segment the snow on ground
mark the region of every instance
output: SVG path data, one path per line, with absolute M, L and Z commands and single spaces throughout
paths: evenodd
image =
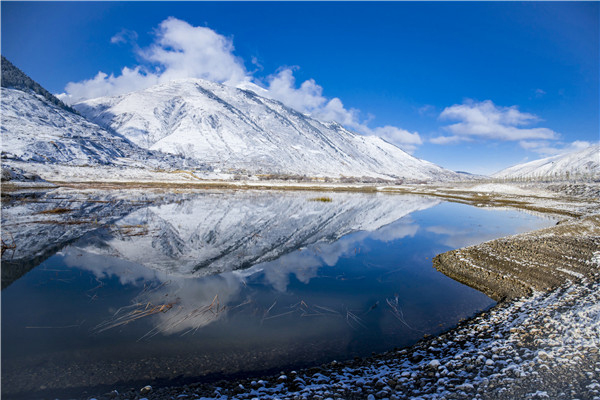
M 514 185 L 509 184 L 492 183 L 480 184 L 464 189 L 471 192 L 478 192 L 500 194 L 525 195 L 529 196 L 536 195 L 545 194 L 545 190 L 535 189 L 530 189 L 524 188 Z

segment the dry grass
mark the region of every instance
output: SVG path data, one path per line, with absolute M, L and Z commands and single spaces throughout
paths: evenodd
M 394 316 L 397 319 L 403 324 L 407 327 L 412 330 L 416 330 L 413 328 L 406 322 L 403 311 L 399 303 L 399 301 L 398 296 L 396 296 L 392 299 L 389 298 L 385 300 L 387 304 L 390 309 L 390 311 Z
M 332 198 L 323 196 L 324 197 L 318 197 L 309 199 L 309 201 L 320 202 L 331 202 L 333 201 Z
M 62 214 L 67 213 L 73 211 L 72 209 L 64 208 L 60 207 L 58 208 L 57 208 L 41 211 L 37 214 Z
M 235 309 L 243 306 L 249 304 L 249 300 L 231 308 L 220 304 L 218 293 L 213 299 L 211 303 L 207 305 L 202 305 L 187 312 L 184 308 L 180 307 L 172 316 L 159 325 L 147 332 L 140 340 L 151 337 L 161 332 L 175 332 L 184 328 L 181 336 L 191 333 L 194 333 L 201 328 L 218 319 L 221 315 L 227 311 Z
M 138 236 L 147 236 L 150 232 L 146 224 L 142 225 L 138 224 L 136 225 L 115 225 L 116 230 L 118 230 L 119 234 L 123 236 L 127 236 L 131 237 Z
M 248 184 L 246 183 L 240 184 L 233 182 L 208 182 L 204 181 L 190 182 L 69 182 L 53 181 L 53 183 L 59 186 L 77 189 L 98 189 L 102 190 L 133 189 L 164 189 L 168 190 L 181 189 L 197 190 L 212 189 L 256 190 L 295 191 L 334 192 L 357 192 L 374 193 L 378 191 L 377 187 L 371 186 L 345 186 L 305 185 Z

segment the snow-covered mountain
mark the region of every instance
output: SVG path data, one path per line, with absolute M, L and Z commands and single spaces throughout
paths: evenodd
M 82 165 L 107 164 L 115 162 L 117 159 L 141 150 L 125 139 L 110 133 L 80 116 L 69 112 L 47 102 L 43 97 L 15 89 L 1 88 L 2 123 L 2 154 L 4 159 L 15 159 L 25 161 L 57 163 L 68 163 L 72 165 Z
M 94 122 L 119 133 L 141 147 L 193 157 L 223 170 L 239 170 L 259 174 L 294 174 L 337 177 L 341 176 L 399 178 L 413 180 L 440 180 L 459 179 L 457 174 L 425 161 L 416 158 L 378 137 L 360 135 L 347 130 L 337 123 L 323 123 L 300 113 L 276 101 L 262 97 L 253 92 L 198 79 L 186 79 L 157 85 L 147 89 L 118 96 L 93 99 L 75 104 L 74 108 Z
M 600 145 L 593 145 L 584 149 L 566 154 L 554 156 L 513 166 L 500 171 L 492 175 L 495 178 L 518 179 L 522 178 L 545 179 L 571 179 L 575 178 L 600 180 Z
M 122 136 L 106 130 L 80 116 L 49 102 L 40 95 L 3 87 L 1 91 L 2 122 L 1 126 L 2 144 L 2 157 L 5 162 L 16 161 L 73 166 L 113 165 L 117 166 L 143 168 L 180 168 L 184 165 L 199 167 L 200 163 L 194 160 L 185 160 L 181 157 L 141 148 Z
M 145 168 L 176 168 L 188 163 L 180 157 L 149 150 L 138 146 L 117 133 L 105 129 L 87 120 L 48 92 L 2 56 L 1 119 L 2 157 L 4 164 L 11 164 L 15 161 L 20 162 L 20 167 L 29 163 L 57 164 L 67 166 L 97 166 L 106 165 Z

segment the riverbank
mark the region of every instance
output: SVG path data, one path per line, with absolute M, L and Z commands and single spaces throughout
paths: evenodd
M 439 255 L 434 262 L 437 268 L 452 277 L 477 288 L 500 301 L 498 305 L 436 338 L 426 338 L 410 348 L 392 351 L 369 358 L 330 364 L 297 372 L 289 371 L 268 377 L 160 389 L 136 388 L 124 393 L 113 392 L 96 398 L 135 398 L 162 399 L 166 398 L 263 399 L 418 399 L 533 399 L 538 398 L 561 399 L 600 399 L 600 214 L 568 219 L 551 228 L 500 239 Z

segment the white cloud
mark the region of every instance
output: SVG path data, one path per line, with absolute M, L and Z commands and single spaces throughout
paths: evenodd
M 418 132 L 411 132 L 392 126 L 370 128 L 365 121 L 360 121 L 360 111 L 352 108 L 346 108 L 338 97 L 327 99 L 323 94 L 323 88 L 312 79 L 305 81 L 297 88 L 293 71 L 299 67 L 287 67 L 281 69 L 275 74 L 268 77 L 268 91 L 266 95 L 279 101 L 301 112 L 306 113 L 322 121 L 335 121 L 362 134 L 378 136 L 392 143 L 409 152 L 413 152 L 422 141 Z
M 423 142 L 418 132 L 412 132 L 392 126 L 385 126 L 373 129 L 373 133 L 389 142 L 394 143 L 406 151 L 410 153 L 414 152 L 417 146 L 422 144 Z
M 161 22 L 155 33 L 155 40 L 148 48 L 140 49 L 134 44 L 134 50 L 144 63 L 133 68 L 123 67 L 120 75 L 108 74 L 101 71 L 93 78 L 79 82 L 71 82 L 66 85 L 64 93 L 58 96 L 62 100 L 71 104 L 79 101 L 102 96 L 112 96 L 146 88 L 156 84 L 176 79 L 191 78 L 201 78 L 230 85 L 235 85 L 250 79 L 241 60 L 233 54 L 234 47 L 231 40 L 206 27 L 195 27 L 182 20 L 171 17 Z M 136 40 L 137 34 L 131 31 L 123 30 L 111 38 L 111 43 L 122 43 Z
M 506 107 L 497 106 L 490 100 L 480 102 L 468 101 L 462 104 L 445 108 L 440 115 L 441 120 L 456 120 L 461 121 L 444 128 L 454 135 L 448 137 L 442 136 L 431 140 L 432 143 L 443 144 L 464 140 L 481 139 L 510 141 L 531 140 L 542 140 L 557 139 L 560 135 L 549 128 L 531 128 L 523 127 L 541 121 L 537 116 L 529 113 L 520 112 L 516 106 Z
M 275 74 L 268 77 L 268 90 L 269 96 L 282 102 L 292 108 L 302 112 L 311 113 L 323 107 L 327 100 L 322 94 L 323 89 L 312 79 L 306 81 L 301 84 L 299 88 L 295 88 L 295 78 L 292 72 L 298 67 L 287 67 L 281 69 Z
M 156 39 L 148 49 L 140 50 L 139 54 L 146 60 L 158 64 L 163 70 L 161 74 L 161 81 L 166 81 L 183 78 L 201 78 L 231 85 L 235 85 L 242 81 L 247 80 L 247 74 L 242 60 L 233 54 L 234 47 L 231 39 L 225 37 L 206 27 L 195 27 L 182 20 L 171 17 L 160 23 Z
M 576 141 L 569 143 L 552 143 L 548 141 L 520 141 L 519 144 L 523 149 L 529 150 L 545 157 L 568 153 L 584 149 L 592 145 L 592 143 L 585 141 Z
M 420 115 L 429 115 L 433 113 L 435 113 L 435 106 L 427 104 L 417 109 L 417 111 L 419 114 Z
M 422 141 L 419 134 L 391 126 L 371 128 L 367 125 L 371 118 L 361 120 L 359 110 L 345 107 L 340 98 L 328 98 L 323 95 L 323 88 L 312 79 L 305 80 L 297 88 L 294 72 L 298 67 L 284 67 L 266 78 L 266 88 L 259 88 L 251 82 L 255 80 L 252 73 L 245 69 L 243 60 L 234 55 L 234 48 L 232 39 L 219 34 L 210 28 L 191 25 L 184 21 L 171 17 L 160 23 L 155 32 L 155 38 L 152 44 L 146 48 L 139 48 L 136 43 L 137 36 L 135 32 L 124 29 L 110 39 L 113 44 L 131 43 L 134 51 L 142 63 L 132 68 L 124 67 L 117 76 L 99 71 L 95 77 L 84 81 L 67 83 L 64 94 L 58 94 L 59 98 L 69 104 L 88 99 L 106 96 L 113 96 L 147 88 L 153 85 L 177 79 L 192 78 L 200 78 L 242 88 L 253 87 L 260 90 L 260 94 L 280 101 L 292 108 L 322 121 L 335 121 L 350 129 L 365 135 L 377 135 L 411 153 Z M 263 68 L 254 57 L 251 62 L 259 71 Z
M 154 74 L 144 73 L 141 67 L 132 69 L 125 67 L 121 70 L 121 74 L 117 76 L 112 74 L 108 75 L 103 72 L 98 72 L 94 78 L 78 82 L 71 82 L 67 84 L 65 89 L 66 93 L 61 94 L 57 96 L 64 102 L 71 104 L 81 100 L 100 97 L 117 95 L 146 88 L 159 83 L 160 77 Z
M 371 133 L 365 124 L 359 121 L 359 111 L 355 109 L 346 109 L 339 98 L 333 98 L 328 100 L 323 94 L 323 88 L 312 79 L 306 80 L 297 88 L 294 75 L 294 71 L 299 67 L 286 67 L 281 69 L 275 74 L 271 75 L 267 78 L 268 84 L 268 91 L 267 96 L 280 101 L 292 108 L 301 112 L 306 113 L 322 121 L 335 121 L 343 125 L 359 131 L 362 133 Z

